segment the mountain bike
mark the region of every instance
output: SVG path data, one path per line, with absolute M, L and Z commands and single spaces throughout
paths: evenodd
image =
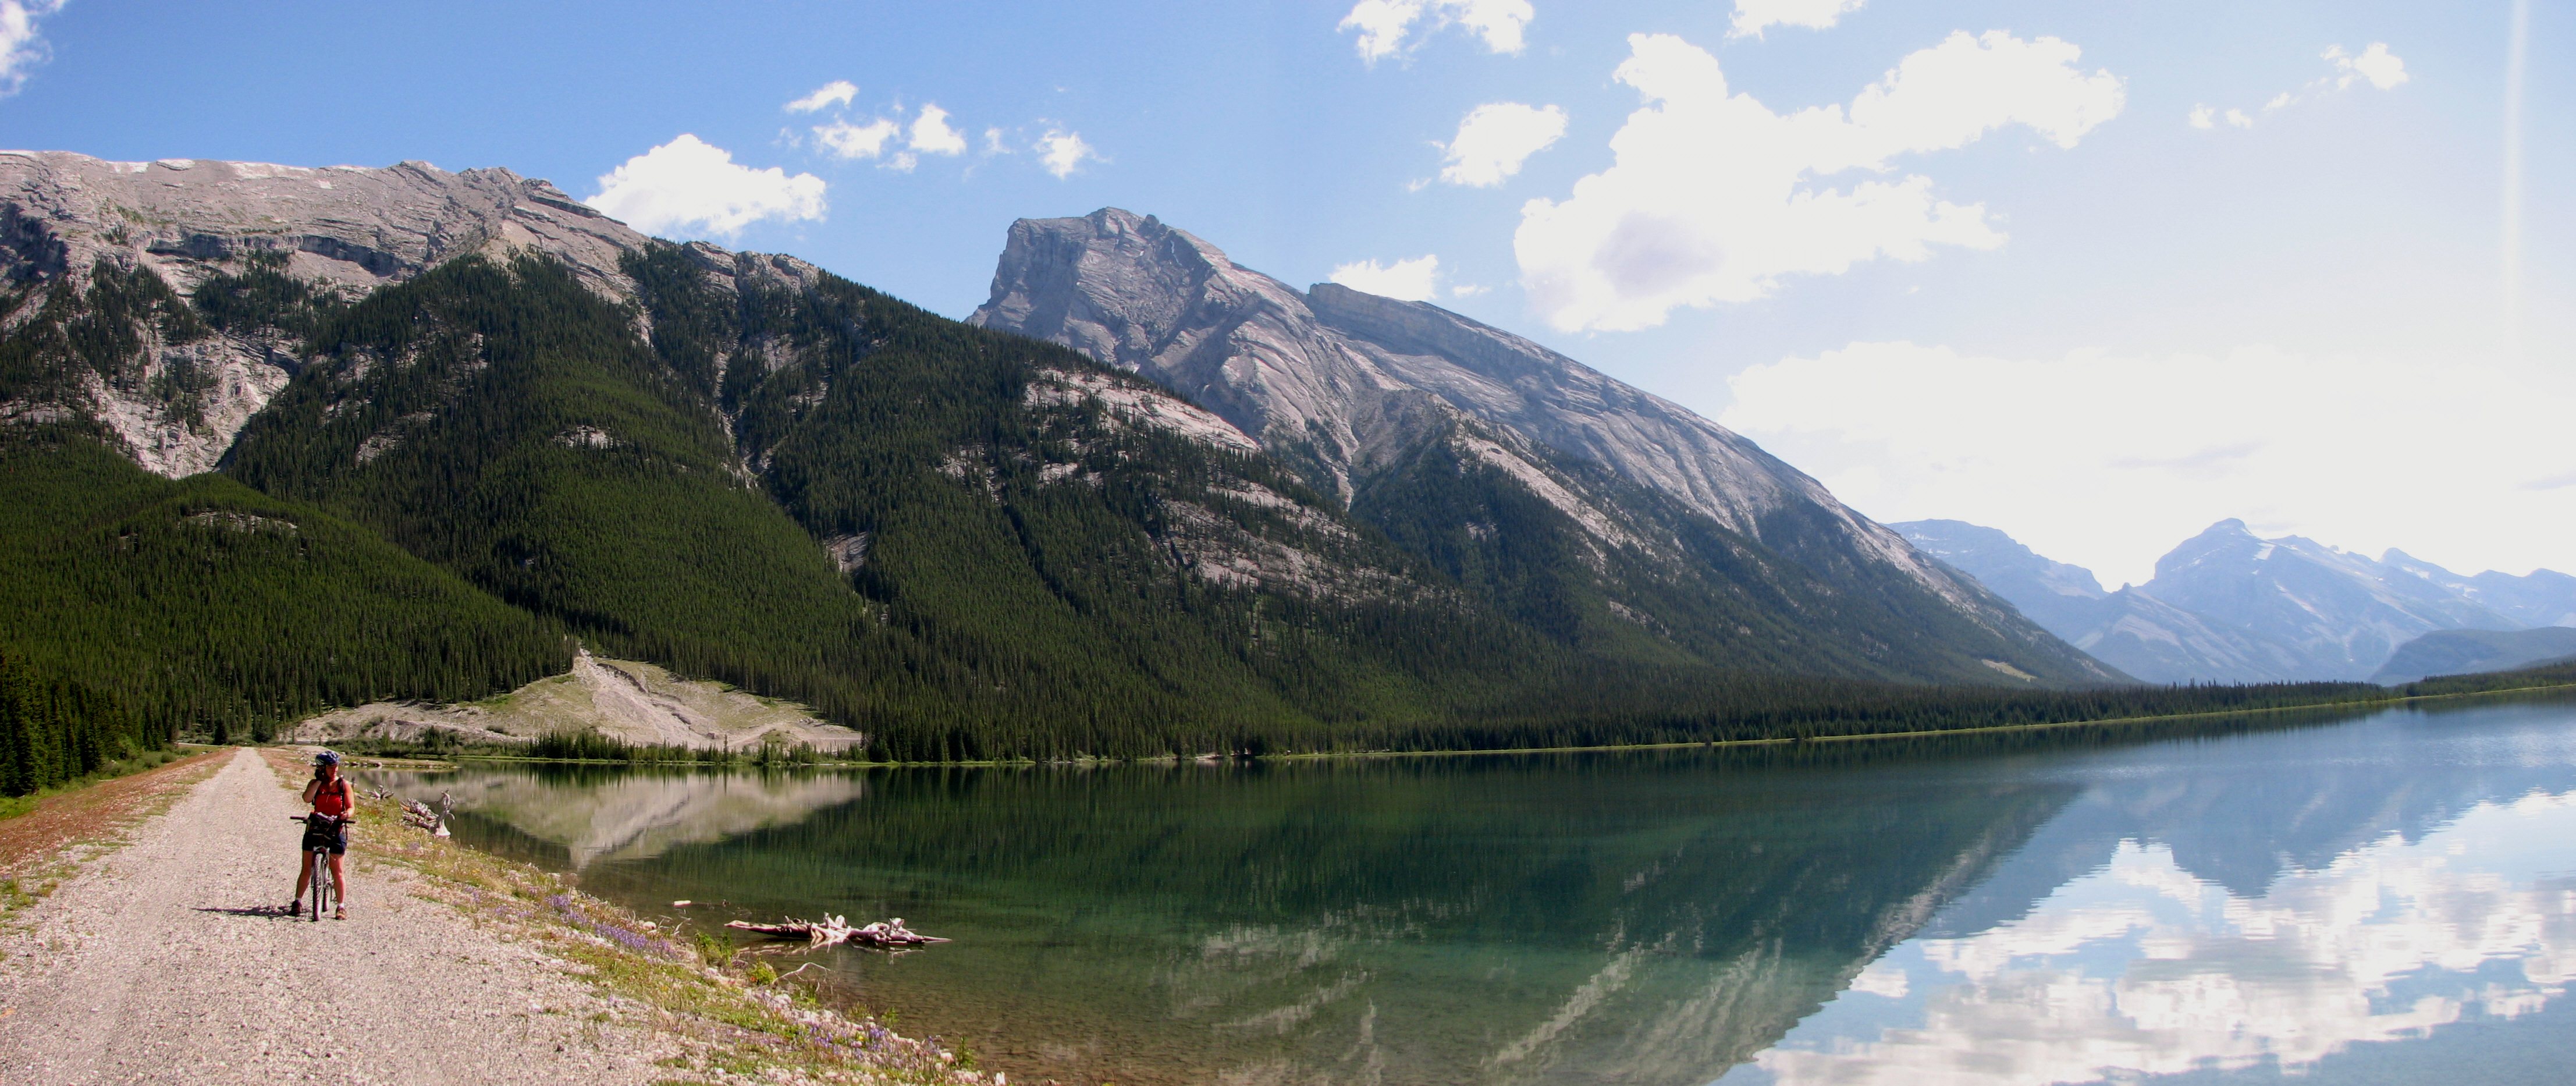
M 341 825 L 350 820 L 316 813 L 304 816 L 289 816 L 290 820 L 305 823 L 304 847 L 307 852 L 310 918 L 318 924 L 326 909 L 338 905 L 339 889 L 331 878 L 330 851 Z

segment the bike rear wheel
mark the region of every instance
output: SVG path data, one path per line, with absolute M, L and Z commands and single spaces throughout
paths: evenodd
M 312 921 L 319 922 L 326 907 L 326 901 L 331 897 L 333 888 L 330 884 L 330 874 L 327 850 L 315 849 L 309 853 L 311 869 L 310 883 L 311 910 L 310 914 Z

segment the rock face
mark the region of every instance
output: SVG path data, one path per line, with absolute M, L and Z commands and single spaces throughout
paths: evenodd
M 1976 582 L 1925 558 L 1895 533 L 1846 508 L 1819 483 L 1716 424 L 1529 341 L 1430 305 L 1384 298 L 1325 283 L 1304 292 L 1234 263 L 1217 247 L 1150 217 L 1105 208 L 1086 217 L 1019 221 L 1011 228 L 988 301 L 969 321 L 1070 346 L 1112 365 L 1141 374 L 1213 411 L 1355 509 L 1367 507 L 1371 485 L 1433 443 L 1500 469 L 1585 528 L 1599 549 L 1639 545 L 1640 503 L 1668 502 L 1797 565 L 1841 590 L 1866 593 L 1898 613 L 1927 607 L 1971 622 L 2060 674 L 2107 680 L 2114 674 L 2058 643 Z
M 149 273 L 184 298 L 217 270 L 238 270 L 254 253 L 283 255 L 287 274 L 347 294 L 359 294 L 461 255 L 531 247 L 563 259 L 591 287 L 617 297 L 632 291 L 618 271 L 620 252 L 644 242 L 644 236 L 574 200 L 549 183 L 495 168 L 452 173 L 413 161 L 386 168 L 314 168 L 206 161 L 113 162 L 70 153 L 0 151 L 0 273 L 9 327 L 31 320 L 63 290 L 78 298 L 95 285 L 96 272 Z M 291 376 L 294 360 L 275 336 L 215 334 L 190 339 L 162 330 L 137 346 L 142 356 L 125 369 L 97 364 L 50 388 L 0 388 L 0 421 L 82 416 L 105 426 L 146 468 L 174 477 L 211 469 L 243 425 Z

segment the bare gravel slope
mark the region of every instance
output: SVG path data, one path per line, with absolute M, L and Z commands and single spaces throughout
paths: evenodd
M 586 1020 L 607 1006 L 552 959 L 468 924 L 446 906 L 411 896 L 399 869 L 357 874 L 350 921 L 313 924 L 277 914 L 292 886 L 295 801 L 255 751 L 242 750 L 215 776 L 33 910 L 32 926 L 0 937 L 0 1083 L 262 1083 L 317 1081 L 452 1083 L 649 1082 L 656 1077 L 649 1037 Z

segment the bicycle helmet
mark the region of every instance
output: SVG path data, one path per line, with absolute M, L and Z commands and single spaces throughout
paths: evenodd
M 342 761 L 338 754 L 329 750 L 323 750 L 315 756 L 314 763 L 317 767 L 322 766 L 336 766 Z

